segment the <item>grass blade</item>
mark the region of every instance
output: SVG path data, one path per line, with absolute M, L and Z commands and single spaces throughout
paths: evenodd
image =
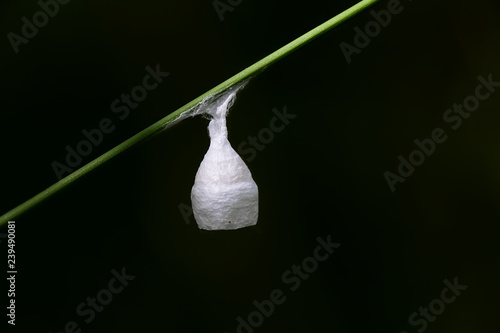
M 329 20 L 296 39 L 230 78 L 148 127 L 72 173 L 51 186 L 15 208 L 9 211 L 0 217 L 0 227 L 4 225 L 10 220 L 15 219 L 72 183 L 110 160 L 148 138 L 160 132 L 174 122 L 184 112 L 191 109 L 208 97 L 219 94 L 230 87 L 242 82 L 252 76 L 256 74 L 285 56 L 362 11 L 380 0 L 363 0 Z

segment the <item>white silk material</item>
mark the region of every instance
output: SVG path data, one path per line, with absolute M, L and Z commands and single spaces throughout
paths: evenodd
M 210 122 L 208 128 L 211 141 L 209 148 L 197 172 L 191 194 L 192 207 L 195 219 L 200 229 L 211 230 L 231 230 L 256 225 L 258 217 L 258 188 L 252 177 L 250 171 L 245 163 L 232 147 L 228 139 L 228 134 L 226 124 L 226 116 L 234 100 L 237 90 L 224 95 L 208 107 L 208 113 L 213 117 Z

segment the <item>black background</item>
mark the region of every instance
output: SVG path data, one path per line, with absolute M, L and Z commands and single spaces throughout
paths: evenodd
M 251 301 L 268 299 L 272 289 L 282 289 L 288 298 L 255 332 L 417 332 L 408 322 L 408 316 L 440 296 L 444 279 L 457 280 L 469 288 L 428 327 L 426 332 L 500 332 L 498 321 L 500 157 L 500 91 L 494 94 L 454 132 L 441 118 L 445 110 L 474 92 L 479 74 L 500 80 L 500 4 L 495 0 L 459 1 L 404 0 L 404 10 L 348 65 L 338 45 L 343 41 L 353 44 L 354 27 L 362 27 L 373 18 L 367 10 L 259 74 L 239 95 L 227 121 L 233 148 L 268 126 L 275 108 L 297 115 L 248 165 L 260 190 L 260 214 L 257 226 L 229 232 L 202 232 L 191 217 L 187 224 L 177 206 L 190 203 L 190 191 L 199 164 L 208 147 L 207 120 L 199 117 L 186 120 L 110 162 L 17 219 L 17 332 L 62 332 L 67 321 L 77 321 L 83 332 L 236 332 L 238 315 L 246 318 L 254 309 Z M 85 159 L 86 163 L 280 47 L 356 3 L 352 1 L 295 2 L 276 0 L 244 1 L 220 21 L 211 1 L 71 1 L 16 54 L 5 36 L 0 44 L 1 214 L 58 181 L 50 163 L 64 160 L 66 144 L 74 147 L 82 138 L 81 130 L 95 128 L 102 118 L 112 118 L 117 128 Z M 399 154 L 407 157 L 415 147 L 413 140 L 428 138 L 435 127 L 442 127 L 450 137 L 392 194 L 382 174 L 386 171 L 396 172 Z M 171 75 L 122 122 L 109 110 L 112 101 L 142 82 L 146 66 L 157 66 Z M 281 279 L 283 272 L 312 254 L 318 237 L 328 237 L 342 246 L 293 293 Z M 107 286 L 112 269 L 122 270 L 137 277 L 88 325 L 75 312 L 76 306 Z M 0 31 L 20 33 L 23 16 L 31 17 L 39 8 L 34 0 L 1 2 Z M 386 1 L 374 5 L 374 10 L 386 9 Z M 1 246 L 6 261 L 6 245 Z

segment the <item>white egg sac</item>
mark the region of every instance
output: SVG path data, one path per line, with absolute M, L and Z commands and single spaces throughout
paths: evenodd
M 256 225 L 258 217 L 258 188 L 248 168 L 245 163 L 231 146 L 227 136 L 226 117 L 228 110 L 237 92 L 221 97 L 222 102 L 209 112 L 213 117 L 209 124 L 210 146 L 197 172 L 191 194 L 192 207 L 195 219 L 200 229 L 211 230 L 231 230 Z

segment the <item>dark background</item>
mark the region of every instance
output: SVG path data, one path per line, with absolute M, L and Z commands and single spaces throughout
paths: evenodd
M 260 190 L 260 214 L 257 226 L 229 232 L 205 232 L 198 229 L 192 216 L 187 224 L 177 206 L 190 203 L 190 191 L 199 164 L 208 147 L 207 120 L 199 117 L 186 120 L 106 164 L 17 220 L 17 332 L 62 332 L 67 321 L 77 321 L 84 332 L 236 332 L 238 315 L 246 318 L 254 309 L 251 301 L 268 299 L 272 289 L 282 289 L 288 298 L 255 332 L 417 332 L 408 322 L 408 316 L 440 296 L 444 279 L 457 280 L 469 288 L 428 327 L 426 332 L 500 332 L 498 320 L 500 159 L 500 91 L 494 94 L 455 132 L 441 120 L 445 110 L 474 92 L 479 74 L 500 79 L 500 5 L 496 0 L 445 1 L 404 0 L 404 10 L 348 65 L 338 45 L 343 41 L 352 44 L 356 25 L 362 28 L 373 18 L 367 10 L 259 74 L 240 94 L 227 120 L 231 143 L 235 146 L 269 125 L 273 107 L 297 115 L 248 165 Z M 114 121 L 117 129 L 85 159 L 86 163 L 285 44 L 356 3 L 352 1 L 291 2 L 278 0 L 244 1 L 220 21 L 210 1 L 71 1 L 16 54 L 5 36 L 0 44 L 0 100 L 1 190 L 0 213 L 4 213 L 57 181 L 50 163 L 64 160 L 66 144 L 74 147 L 82 138 L 81 130 L 94 128 L 106 116 Z M 396 172 L 399 155 L 407 156 L 415 147 L 413 140 L 427 138 L 435 127 L 445 128 L 449 138 L 392 194 L 383 177 L 384 171 Z M 112 101 L 142 82 L 146 66 L 158 65 L 171 75 L 122 122 L 109 110 Z M 316 247 L 316 238 L 329 236 L 342 246 L 292 293 L 280 277 L 293 264 L 300 264 Z M 88 325 L 75 312 L 76 306 L 107 286 L 112 269 L 122 270 L 137 277 Z M 20 33 L 22 16 L 30 17 L 40 9 L 34 0 L 1 2 L 0 31 Z M 381 1 L 373 9 L 384 10 L 388 4 Z M 7 256 L 4 241 L 2 259 Z

